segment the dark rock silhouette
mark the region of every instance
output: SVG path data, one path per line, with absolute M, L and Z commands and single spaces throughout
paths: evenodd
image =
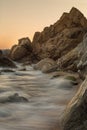
M 14 62 L 9 58 L 4 56 L 1 56 L 0 59 L 0 65 L 1 67 L 5 67 L 16 68 L 16 66 Z
M 0 51 L 0 57 L 4 56 L 3 55 L 3 53 L 1 49 Z

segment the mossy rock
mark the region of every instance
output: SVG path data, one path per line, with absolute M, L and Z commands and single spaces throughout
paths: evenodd
M 76 81 L 76 78 L 73 76 L 68 76 L 64 78 L 71 81 Z

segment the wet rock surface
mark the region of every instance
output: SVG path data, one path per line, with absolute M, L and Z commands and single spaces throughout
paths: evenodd
M 72 100 L 71 101 L 67 107 L 63 118 L 63 129 L 66 130 L 87 130 L 87 77 L 81 86 L 79 90 Z
M 19 103 L 24 102 L 28 102 L 28 99 L 25 97 L 21 96 L 17 93 L 14 93 L 14 94 L 6 97 L 6 96 L 0 99 L 0 103 L 17 103 L 18 102 Z

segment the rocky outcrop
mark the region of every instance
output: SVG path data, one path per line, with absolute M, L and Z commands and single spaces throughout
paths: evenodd
M 87 130 L 87 76 L 85 80 L 86 81 L 84 81 L 79 90 L 75 96 L 71 101 L 67 107 L 65 112 L 64 115 L 62 123 L 63 123 L 63 130 Z
M 15 45 L 11 48 L 10 55 L 11 59 L 14 60 L 19 61 L 22 59 L 23 62 L 30 61 L 30 63 L 35 63 L 45 58 L 50 58 L 54 60 L 57 60 L 62 57 L 66 55 L 75 48 L 76 48 L 78 44 L 82 41 L 83 37 L 87 30 L 87 20 L 81 12 L 77 9 L 73 7 L 70 11 L 69 13 L 63 13 L 63 14 L 57 22 L 52 25 L 48 26 L 50 27 L 45 27 L 43 31 L 41 32 L 36 32 L 34 35 L 32 43 L 31 42 L 29 39 L 30 38 L 25 38 L 19 39 L 18 44 L 19 45 Z
M 46 72 L 51 68 L 56 65 L 56 62 L 53 60 L 49 58 L 46 58 L 42 60 L 41 61 L 34 65 L 33 66 L 34 69 L 39 70 L 40 70 L 45 73 Z
M 79 10 L 73 7 L 69 13 L 63 13 L 62 17 L 53 25 L 52 25 L 49 27 L 43 28 L 45 29 L 41 32 L 36 32 L 33 39 L 33 53 L 39 57 L 41 59 L 46 58 L 48 57 L 53 59 L 56 60 L 62 56 L 67 54 L 67 53 L 73 49 L 82 41 L 83 35 L 84 35 L 86 30 L 87 30 L 87 20 Z
M 58 68 L 60 68 L 60 69 L 65 71 L 70 70 L 76 72 L 78 71 L 77 66 L 77 62 L 79 58 L 78 55 L 78 47 L 76 47 L 76 48 L 69 52 L 65 55 L 58 59 L 57 65 L 58 63 Z
M 16 68 L 16 66 L 14 62 L 10 59 L 8 57 L 2 56 L 0 58 L 0 67 L 5 67 Z
M 23 39 L 19 39 L 18 44 L 19 45 L 15 45 L 11 48 L 10 55 L 11 59 L 15 60 L 19 60 L 23 58 L 28 55 L 31 55 L 32 51 L 32 47 L 31 42 L 29 39 L 30 38 L 21 38 Z
M 58 59 L 57 65 L 58 63 L 58 68 L 62 69 L 63 70 L 69 70 L 77 72 L 77 71 L 83 74 L 84 74 L 84 77 L 87 73 L 87 50 L 86 52 L 87 48 L 87 33 L 86 33 L 83 38 L 83 41 L 75 48 L 71 51 L 69 52 L 65 55 Z

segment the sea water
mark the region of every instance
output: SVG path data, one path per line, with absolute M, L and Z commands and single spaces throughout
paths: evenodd
M 19 95 L 27 98 L 29 102 L 17 102 L 19 103 L 14 102 L 10 103 L 11 102 L 4 103 L 0 103 L 0 130 L 59 130 L 60 123 L 61 117 L 63 114 L 64 110 L 66 107 L 66 106 L 75 93 L 76 92 L 76 88 L 71 86 L 73 85 L 67 80 L 60 78 L 58 78 L 52 79 L 52 76 L 48 74 L 44 74 L 39 71 L 34 70 L 31 66 L 26 66 L 27 70 L 28 71 L 21 71 L 17 69 L 12 72 L 2 72 L 0 75 L 0 100 L 16 93 L 20 94 Z M 20 65 L 19 68 L 21 67 Z M 3 69 L 2 67 L 1 70 Z

